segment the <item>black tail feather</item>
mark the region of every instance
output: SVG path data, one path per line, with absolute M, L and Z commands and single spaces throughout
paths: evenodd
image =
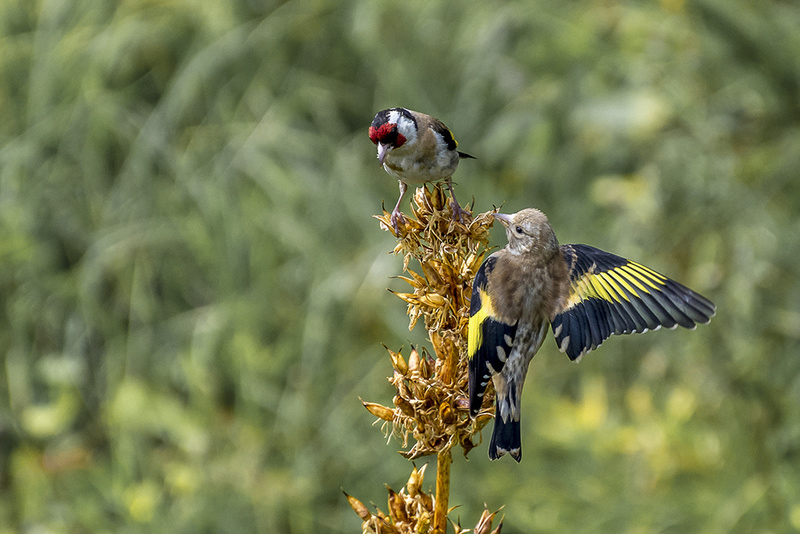
M 490 460 L 495 460 L 507 453 L 511 455 L 519 463 L 522 455 L 521 446 L 520 422 L 511 420 L 504 422 L 499 413 L 496 413 L 493 431 L 488 451 Z

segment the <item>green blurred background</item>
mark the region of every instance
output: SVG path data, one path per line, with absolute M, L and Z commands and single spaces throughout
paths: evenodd
M 390 366 L 384 349 L 426 342 L 422 327 L 408 333 L 404 305 L 384 288 L 403 288 L 393 240 L 371 216 L 396 200 L 397 184 L 378 167 L 366 130 L 376 110 L 403 105 L 444 119 L 476 161 L 465 162 L 455 176 L 461 201 L 475 199 L 477 211 L 535 206 L 547 212 L 562 242 L 587 242 L 647 264 L 711 297 L 720 309 L 709 327 L 611 339 L 576 367 L 548 339 L 530 369 L 524 401 L 524 462 L 488 462 L 485 442 L 466 459 L 455 453 L 451 517 L 473 526 L 485 504 L 506 514 L 504 532 L 663 533 L 792 532 L 800 529 L 800 4 L 795 1 L 736 0 L 435 2 L 200 0 L 7 0 L 0 4 L 0 337 L 0 533 L 359 532 L 360 524 L 340 490 L 385 508 L 385 482 L 399 490 L 412 469 L 358 401 L 391 402 Z M 492 243 L 506 242 L 498 229 Z

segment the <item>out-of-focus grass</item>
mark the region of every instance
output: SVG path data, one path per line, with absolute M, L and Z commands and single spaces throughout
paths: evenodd
M 126 1 L 4 2 L 0 9 L 0 348 L 5 357 L 0 373 L 0 525 L 3 532 L 345 532 L 359 527 L 339 489 L 383 499 L 383 483 L 400 485 L 409 471 L 357 401 L 390 394 L 382 343 L 424 342 L 424 332 L 406 333 L 403 305 L 384 290 L 401 266 L 371 215 L 396 196 L 396 184 L 377 167 L 365 130 L 376 110 L 399 104 L 434 114 L 451 126 L 465 150 L 478 156 L 457 171 L 459 199 L 476 198 L 478 209 L 538 207 L 547 212 L 562 242 L 587 242 L 646 263 L 712 297 L 720 311 L 709 327 L 612 340 L 575 367 L 548 342 L 532 366 L 525 395 L 525 461 L 488 463 L 482 448 L 454 465 L 452 501 L 465 518 L 504 504 L 509 532 L 742 532 L 799 530 L 800 346 L 800 151 L 799 9 L 793 3 L 704 0 L 621 5 L 593 2 L 502 3 L 326 1 L 258 2 Z

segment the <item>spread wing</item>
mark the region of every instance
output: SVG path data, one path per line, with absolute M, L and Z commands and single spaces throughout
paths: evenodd
M 561 249 L 569 269 L 570 285 L 569 294 L 563 309 L 557 313 L 551 325 L 560 350 L 568 355 L 571 360 L 578 360 L 586 353 L 596 348 L 612 334 L 639 333 L 664 327 L 672 329 L 679 325 L 693 330 L 697 324 L 707 324 L 715 313 L 716 307 L 711 301 L 688 288 L 640 264 L 590 246 L 573 244 L 563 245 Z
M 509 324 L 501 320 L 495 310 L 493 301 L 488 289 L 488 277 L 496 261 L 495 256 L 490 256 L 481 266 L 474 280 L 468 329 L 468 344 L 470 413 L 474 418 L 480 410 L 485 390 L 493 375 L 502 371 L 507 357 L 510 353 L 517 327 L 517 323 Z

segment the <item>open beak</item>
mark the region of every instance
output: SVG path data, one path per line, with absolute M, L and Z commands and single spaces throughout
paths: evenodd
M 389 145 L 382 143 L 378 143 L 378 152 L 377 157 L 381 166 L 383 165 L 386 155 L 391 151 L 393 147 Z
M 501 222 L 504 226 L 508 227 L 512 222 L 512 215 L 505 214 L 499 213 L 493 213 L 493 217 Z

